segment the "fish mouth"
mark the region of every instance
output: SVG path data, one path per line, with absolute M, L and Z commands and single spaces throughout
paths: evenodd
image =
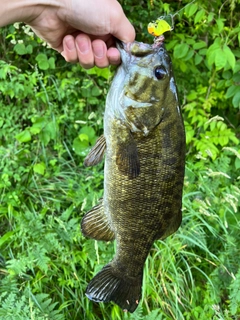
M 132 43 L 125 43 L 117 39 L 116 42 L 116 46 L 120 53 L 121 58 L 122 62 L 122 65 L 128 65 L 126 64 L 130 63 L 131 59 L 131 54 L 129 49 L 127 48 L 132 45 L 130 44 Z
M 125 43 L 117 39 L 116 42 L 116 46 L 119 51 L 120 51 L 121 59 L 123 63 L 123 65 L 127 65 L 137 58 L 141 58 L 148 55 L 152 54 L 160 49 L 163 50 L 163 43 L 159 43 L 158 45 L 154 44 L 150 45 L 145 43 L 135 41 L 133 42 Z
M 154 50 L 154 49 L 152 45 L 140 42 L 137 42 L 137 41 L 125 43 L 119 40 L 116 40 L 116 46 L 120 53 L 123 51 L 128 52 L 128 54 L 131 54 L 137 56 L 143 56 L 153 52 Z
M 125 44 L 126 46 L 126 44 L 118 39 L 115 39 L 115 43 L 118 50 L 121 52 L 122 49 L 123 51 Z

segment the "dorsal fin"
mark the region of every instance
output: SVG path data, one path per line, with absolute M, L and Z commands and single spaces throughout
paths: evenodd
M 81 228 L 83 235 L 92 238 L 96 240 L 110 241 L 115 239 L 115 235 L 111 228 L 110 223 L 105 213 L 104 212 L 103 202 L 101 199 L 100 202 L 84 215 L 84 216 L 81 223 Z

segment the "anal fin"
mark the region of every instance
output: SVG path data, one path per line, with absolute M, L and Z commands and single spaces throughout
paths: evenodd
M 110 226 L 110 224 L 106 215 L 104 212 L 103 201 L 101 200 L 100 202 L 89 211 L 85 214 L 81 222 L 81 228 L 83 235 L 92 238 L 96 240 L 110 241 L 115 239 L 115 235 Z
M 103 158 L 105 152 L 106 146 L 106 140 L 103 134 L 97 140 L 95 145 L 90 151 L 86 158 L 85 157 L 84 164 L 86 166 L 93 166 L 101 162 Z

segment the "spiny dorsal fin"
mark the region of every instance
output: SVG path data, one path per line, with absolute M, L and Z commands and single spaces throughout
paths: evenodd
M 90 151 L 86 158 L 85 157 L 84 164 L 86 166 L 93 166 L 101 162 L 103 158 L 105 152 L 106 146 L 106 140 L 103 134 L 97 140 L 95 145 Z
M 103 201 L 101 200 L 97 205 L 93 207 L 90 211 L 85 214 L 82 220 L 81 224 L 81 228 L 83 235 L 92 238 L 96 240 L 110 241 L 115 239 L 115 235 L 110 226 L 110 224 L 106 215 L 104 212 Z
M 116 163 L 120 172 L 127 176 L 131 179 L 136 178 L 140 173 L 140 165 L 137 148 L 136 144 L 134 141 L 130 141 L 132 142 L 128 144 L 120 144 L 117 149 L 117 154 Z

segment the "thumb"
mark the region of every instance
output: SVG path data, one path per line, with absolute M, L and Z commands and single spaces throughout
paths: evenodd
M 111 27 L 111 34 L 118 39 L 125 43 L 132 42 L 135 40 L 135 36 L 136 36 L 134 27 L 133 26 L 127 18 L 124 13 L 119 3 L 118 2 L 119 6 L 120 7 L 116 13 L 111 15 L 111 19 L 110 23 Z

